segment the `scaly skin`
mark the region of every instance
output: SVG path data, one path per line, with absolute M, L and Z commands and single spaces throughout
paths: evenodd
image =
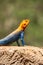
M 19 47 L 20 45 L 18 41 L 20 39 L 22 43 L 23 47 L 25 45 L 24 38 L 24 31 L 28 24 L 29 24 L 30 20 L 26 19 L 27 20 L 23 20 L 18 28 L 10 34 L 4 38 L 2 39 L 0 39 L 0 45 L 8 45 L 8 44 L 16 41 L 18 45 Z

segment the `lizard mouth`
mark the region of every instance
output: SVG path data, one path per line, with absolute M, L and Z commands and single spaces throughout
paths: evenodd
M 27 27 L 25 26 L 22 28 L 25 29 Z

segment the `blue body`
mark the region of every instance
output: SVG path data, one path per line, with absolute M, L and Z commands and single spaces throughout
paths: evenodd
M 19 47 L 20 45 L 18 41 L 20 39 L 22 43 L 23 47 L 25 43 L 24 40 L 24 31 L 21 31 L 14 34 L 11 34 L 10 36 L 10 34 L 4 38 L 0 40 L 0 45 L 8 45 L 8 44 L 16 41 Z

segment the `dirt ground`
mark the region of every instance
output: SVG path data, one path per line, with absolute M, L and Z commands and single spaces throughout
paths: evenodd
M 19 47 L 17 46 L 0 46 L 0 65 L 43 65 L 43 49 L 41 48 L 30 46 Z

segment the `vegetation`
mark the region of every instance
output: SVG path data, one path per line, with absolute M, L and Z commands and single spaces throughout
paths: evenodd
M 0 39 L 4 37 L 10 33 L 17 28 L 19 24 L 22 20 L 27 18 L 30 19 L 31 22 L 30 23 L 25 31 L 25 41 L 27 45 L 41 46 L 43 46 L 43 0 L 0 0 Z M 16 43 L 11 44 L 14 45 L 16 45 Z

